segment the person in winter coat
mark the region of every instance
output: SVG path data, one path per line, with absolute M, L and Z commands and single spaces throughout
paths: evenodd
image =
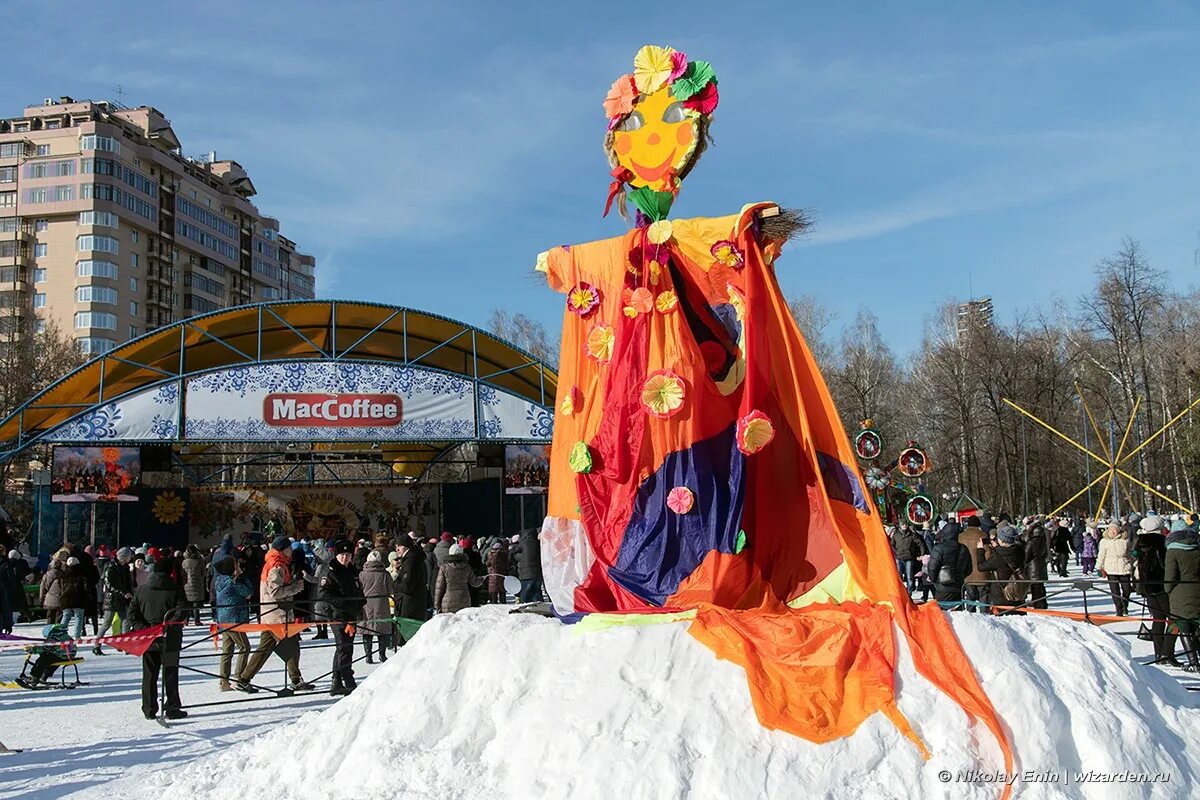
M 373 663 L 373 647 L 375 638 L 378 638 L 379 656 L 381 662 L 387 661 L 386 650 L 389 646 L 392 626 L 390 602 L 394 593 L 394 582 L 385 568 L 381 550 L 372 550 L 367 557 L 364 568 L 359 577 L 365 602 L 361 615 L 362 621 L 358 628 L 362 632 L 367 664 Z
M 1071 534 L 1071 548 L 1075 555 L 1075 566 L 1082 566 L 1082 553 L 1085 533 L 1087 529 L 1081 518 L 1076 518 L 1070 530 Z
M 1128 604 L 1132 589 L 1130 576 L 1132 565 L 1129 555 L 1129 537 L 1123 527 L 1114 523 L 1109 526 L 1100 542 L 1096 566 L 1101 575 L 1108 578 L 1110 590 L 1114 603 L 1116 616 L 1125 616 L 1128 612 Z M 1161 527 L 1161 520 L 1156 516 L 1149 516 L 1138 523 L 1149 521 L 1153 525 Z
M 493 542 L 488 552 L 487 561 L 487 582 L 489 602 L 499 604 L 504 604 L 508 601 L 504 583 L 504 578 L 508 572 L 509 562 L 509 552 L 506 541 L 500 539 Z
M 985 547 L 981 541 L 979 547 L 983 553 L 982 557 L 976 552 L 977 569 L 994 573 L 994 581 L 988 585 L 988 602 L 992 605 L 1008 606 L 1021 604 L 1005 597 L 1004 588 L 1007 582 L 1013 579 L 1021 580 L 1026 559 L 1024 545 L 1021 543 L 1016 529 L 1003 522 L 995 529 L 998 543 L 996 548 Z
M 542 582 L 543 576 L 541 563 L 539 531 L 535 528 L 520 531 L 518 543 L 510 550 L 510 559 L 516 560 L 521 587 L 519 602 L 526 603 L 540 601 L 542 596 Z
M 428 585 L 426 555 L 423 549 L 417 545 L 402 542 L 399 546 L 400 559 L 398 566 L 395 590 L 397 599 L 396 616 L 421 621 L 426 620 L 428 607 L 425 594 Z M 403 645 L 403 638 L 397 632 L 399 643 Z
M 910 595 L 917 587 L 917 575 L 920 557 L 925 553 L 922 537 L 908 525 L 902 525 L 893 538 L 893 547 L 900 570 L 900 574 Z
M 1081 568 L 1085 576 L 1092 574 L 1095 569 L 1099 546 L 1099 537 L 1095 528 L 1089 527 L 1084 533 L 1081 551 Z
M 131 577 L 131 582 L 135 591 L 142 586 L 146 584 L 151 573 L 151 569 L 144 554 L 142 555 L 136 555 L 133 562 L 130 567 Z
M 1035 523 L 1030 529 L 1026 549 L 1026 561 L 1024 567 L 1025 574 L 1030 580 L 1031 607 L 1038 609 L 1046 609 L 1048 605 L 1046 599 L 1045 582 L 1048 578 L 1048 566 L 1047 562 L 1048 548 L 1048 534 L 1046 529 L 1040 524 Z M 1064 566 L 1066 561 L 1066 555 L 1062 556 Z M 1066 529 L 1059 528 L 1060 533 Z
M 129 568 L 133 552 L 125 546 L 117 551 L 115 559 L 109 561 L 101 577 L 102 610 L 103 614 L 99 635 L 108 635 L 117 617 L 126 620 L 128 607 L 134 593 L 133 578 Z M 98 640 L 92 648 L 93 655 L 105 655 Z
M 225 692 L 233 689 L 230 679 L 231 674 L 238 677 L 245 672 L 250 650 L 249 637 L 237 627 L 250 622 L 249 601 L 253 594 L 252 580 L 243 573 L 244 561 L 233 553 L 219 554 L 214 559 L 216 606 L 214 621 L 219 627 L 221 635 L 221 650 L 219 672 L 219 690 Z M 237 670 L 231 670 L 235 650 L 237 654 Z
M 159 625 L 165 625 L 163 634 L 155 639 L 142 657 L 142 710 L 146 719 L 153 719 L 159 710 L 158 693 L 158 679 L 161 671 L 166 699 L 164 711 L 167 719 L 185 718 L 188 714 L 182 710 L 178 684 L 179 668 L 179 655 L 182 645 L 182 628 L 188 617 L 188 605 L 183 589 L 171 576 L 175 566 L 172 559 L 164 555 L 157 560 L 145 585 L 135 591 L 129 607 L 129 630 L 141 630 Z
M 470 590 L 471 586 L 480 587 L 484 580 L 473 573 L 467 558 L 458 544 L 453 544 L 445 561 L 441 566 L 435 588 L 435 606 L 439 613 L 454 613 L 471 605 Z
M 69 551 L 64 548 L 56 552 L 50 561 L 39 585 L 39 603 L 47 612 L 48 623 L 53 624 L 57 623 L 61 620 L 62 612 L 60 580 L 64 573 L 67 560 L 70 556 Z
M 261 601 L 260 623 L 272 625 L 283 625 L 294 621 L 292 610 L 293 598 L 305 590 L 304 576 L 293 575 L 291 568 L 291 542 L 286 536 L 279 536 L 273 541 L 262 568 L 259 584 L 259 594 Z M 300 648 L 297 634 L 280 638 L 272 631 L 261 631 L 259 643 L 244 671 L 239 674 L 237 689 L 253 694 L 252 680 L 273 652 L 285 663 L 289 679 L 294 690 L 305 691 L 313 689 L 314 685 L 303 680 L 299 667 Z
M 1135 562 L 1138 579 L 1135 589 L 1143 597 L 1152 618 L 1151 633 L 1155 654 L 1153 663 L 1179 667 L 1180 663 L 1175 658 L 1176 635 L 1167 631 L 1169 599 L 1164 586 L 1166 554 L 1166 542 L 1161 527 L 1149 525 L 1143 520 L 1131 554 Z M 1179 520 L 1172 524 L 1171 531 L 1175 532 L 1187 530 L 1186 523 Z
M 1166 558 L 1164 574 L 1164 587 L 1169 596 L 1170 611 L 1182 637 L 1188 662 L 1184 669 L 1189 672 L 1200 672 L 1200 638 L 1197 633 L 1200 616 L 1200 538 L 1194 530 L 1187 528 L 1179 531 L 1173 531 L 1166 537 Z
M 963 604 L 969 612 L 981 612 L 985 609 L 973 604 L 987 602 L 988 594 L 988 585 L 984 581 L 991 580 L 992 576 L 979 568 L 979 562 L 983 554 L 979 547 L 984 538 L 983 529 L 979 527 L 979 518 L 973 515 L 966 518 L 966 526 L 958 536 L 958 541 L 971 555 L 971 571 L 963 583 Z
M 75 556 L 70 556 L 67 561 L 58 578 L 59 600 L 62 611 L 60 622 L 70 630 L 73 639 L 81 638 L 86 617 L 86 609 L 90 592 L 87 577 L 79 561 Z
M 365 604 L 364 593 L 353 565 L 354 545 L 346 540 L 337 540 L 330 545 L 333 557 L 322 569 L 318 578 L 318 600 L 330 610 L 332 618 L 339 620 L 353 620 L 359 617 Z M 353 644 L 355 635 L 353 626 L 335 623 L 332 627 L 335 641 L 331 696 L 346 695 L 357 687 L 353 671 Z
M 17 579 L 15 571 L 9 559 L 0 559 L 0 634 L 11 634 L 14 626 L 14 614 L 20 610 L 17 604 L 18 592 L 23 596 L 23 587 L 21 582 Z
M 434 550 L 438 568 L 444 563 L 449 554 L 450 547 L 455 543 L 452 534 L 448 532 L 443 532 Z
M 1072 533 L 1068 528 L 1062 525 L 1061 521 L 1057 522 L 1052 520 L 1049 530 L 1051 535 L 1050 546 L 1055 571 L 1059 577 L 1068 577 L 1067 567 L 1072 546 Z
M 974 569 L 974 563 L 968 548 L 960 542 L 961 528 L 957 522 L 949 522 L 937 533 L 937 540 L 926 565 L 926 570 L 934 588 L 934 598 L 940 603 L 956 603 L 949 610 L 958 610 L 962 608 L 961 604 L 964 582 Z
M 201 625 L 201 610 L 205 601 L 205 578 L 206 566 L 203 558 L 196 545 L 188 545 L 183 558 L 180 563 L 181 579 L 186 598 L 191 607 L 194 624 Z
M 336 619 L 330 607 L 320 599 L 320 578 L 334 558 L 333 545 L 333 540 L 318 540 L 312 547 L 314 582 L 308 591 L 311 603 L 313 618 L 317 624 L 314 639 L 329 639 L 329 626 L 327 621 Z

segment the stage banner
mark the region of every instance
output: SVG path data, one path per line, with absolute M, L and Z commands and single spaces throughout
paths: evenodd
M 178 381 L 162 384 L 136 393 L 117 401 L 107 403 L 79 415 L 47 435 L 43 440 L 53 442 L 170 441 L 178 437 L 179 385 Z
M 439 494 L 436 486 L 418 487 L 339 487 L 334 488 L 250 489 L 214 491 L 194 490 L 191 494 L 191 540 L 215 545 L 225 533 L 232 532 L 238 541 L 242 533 L 250 531 L 256 518 L 260 524 L 272 519 L 278 520 L 289 537 L 334 538 L 368 530 L 415 531 L 423 537 L 438 536 Z
M 320 441 L 333 440 L 392 441 L 473 439 L 476 435 L 475 400 L 472 382 L 462 377 L 425 369 L 402 365 L 308 361 L 231 368 L 191 378 L 186 383 L 185 416 L 185 439 L 225 441 Z

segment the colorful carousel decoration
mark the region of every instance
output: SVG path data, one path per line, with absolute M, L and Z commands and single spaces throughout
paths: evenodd
M 935 503 L 926 493 L 922 478 L 930 469 L 931 461 L 926 451 L 917 441 L 909 440 L 894 459 L 888 460 L 885 455 L 885 442 L 871 420 L 865 420 L 852 440 L 855 453 L 862 463 L 863 476 L 872 497 L 883 519 L 895 523 L 903 519 L 918 526 L 933 520 L 937 513 Z

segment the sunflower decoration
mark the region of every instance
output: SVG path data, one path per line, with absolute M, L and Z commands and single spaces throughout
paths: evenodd
M 158 522 L 165 525 L 176 525 L 182 518 L 186 507 L 183 499 L 173 491 L 164 491 L 157 495 L 152 506 L 152 513 Z
M 646 45 L 635 55 L 632 72 L 617 78 L 603 103 L 608 122 L 605 149 L 611 168 L 612 179 L 604 214 L 608 213 L 615 199 L 621 198 L 620 208 L 624 216 L 625 188 L 629 186 L 628 199 L 652 222 L 665 220 L 682 180 L 691 170 L 706 147 L 709 124 L 718 103 L 717 78 L 709 62 L 689 59 L 685 53 L 666 46 Z M 670 239 L 669 225 L 655 233 L 655 238 Z

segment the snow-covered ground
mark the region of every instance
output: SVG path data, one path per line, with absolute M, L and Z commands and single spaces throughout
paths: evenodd
M 143 719 L 139 707 L 140 660 L 119 654 L 88 659 L 81 671 L 91 685 L 67 691 L 0 690 L 0 741 L 27 751 L 0 759 L 0 798 L 252 798 L 256 800 L 416 798 L 696 798 L 817 797 L 835 798 L 998 797 L 995 785 L 957 782 L 959 770 L 1001 770 L 999 751 L 984 728 L 970 728 L 961 711 L 913 671 L 903 647 L 899 676 L 900 706 L 934 755 L 927 764 L 881 714 L 867 721 L 853 737 L 819 746 L 758 725 L 741 668 L 717 660 L 678 623 L 579 634 L 551 620 L 486 607 L 436 619 L 383 667 L 355 666 L 359 674 L 376 670 L 354 695 L 335 703 L 324 694 L 191 709 L 189 718 L 164 728 Z M 1144 666 L 1151 645 L 1125 635 L 1137 625 L 1089 626 L 1061 620 L 954 614 L 954 627 L 1010 730 L 1023 771 L 1068 773 L 1055 782 L 1018 784 L 1017 798 L 1187 798 L 1196 796 L 1200 773 L 1184 750 L 1200 739 L 1200 693 L 1190 695 L 1181 684 L 1183 673 Z M 1069 783 L 1073 771 L 1165 773 L 1165 783 Z M 213 679 L 185 672 L 180 690 L 186 704 L 226 700 Z M 313 650 L 307 640 L 301 662 L 306 677 L 328 672 L 332 649 Z M 257 682 L 281 685 L 282 664 L 273 658 Z M 20 671 L 20 655 L 0 654 L 0 674 Z M 186 651 L 214 654 L 196 665 L 215 671 L 216 657 L 210 643 Z M 1055 608 L 1079 608 L 1078 591 L 1051 602 Z M 1097 592 L 1088 605 L 1097 612 L 1111 611 L 1111 603 Z

